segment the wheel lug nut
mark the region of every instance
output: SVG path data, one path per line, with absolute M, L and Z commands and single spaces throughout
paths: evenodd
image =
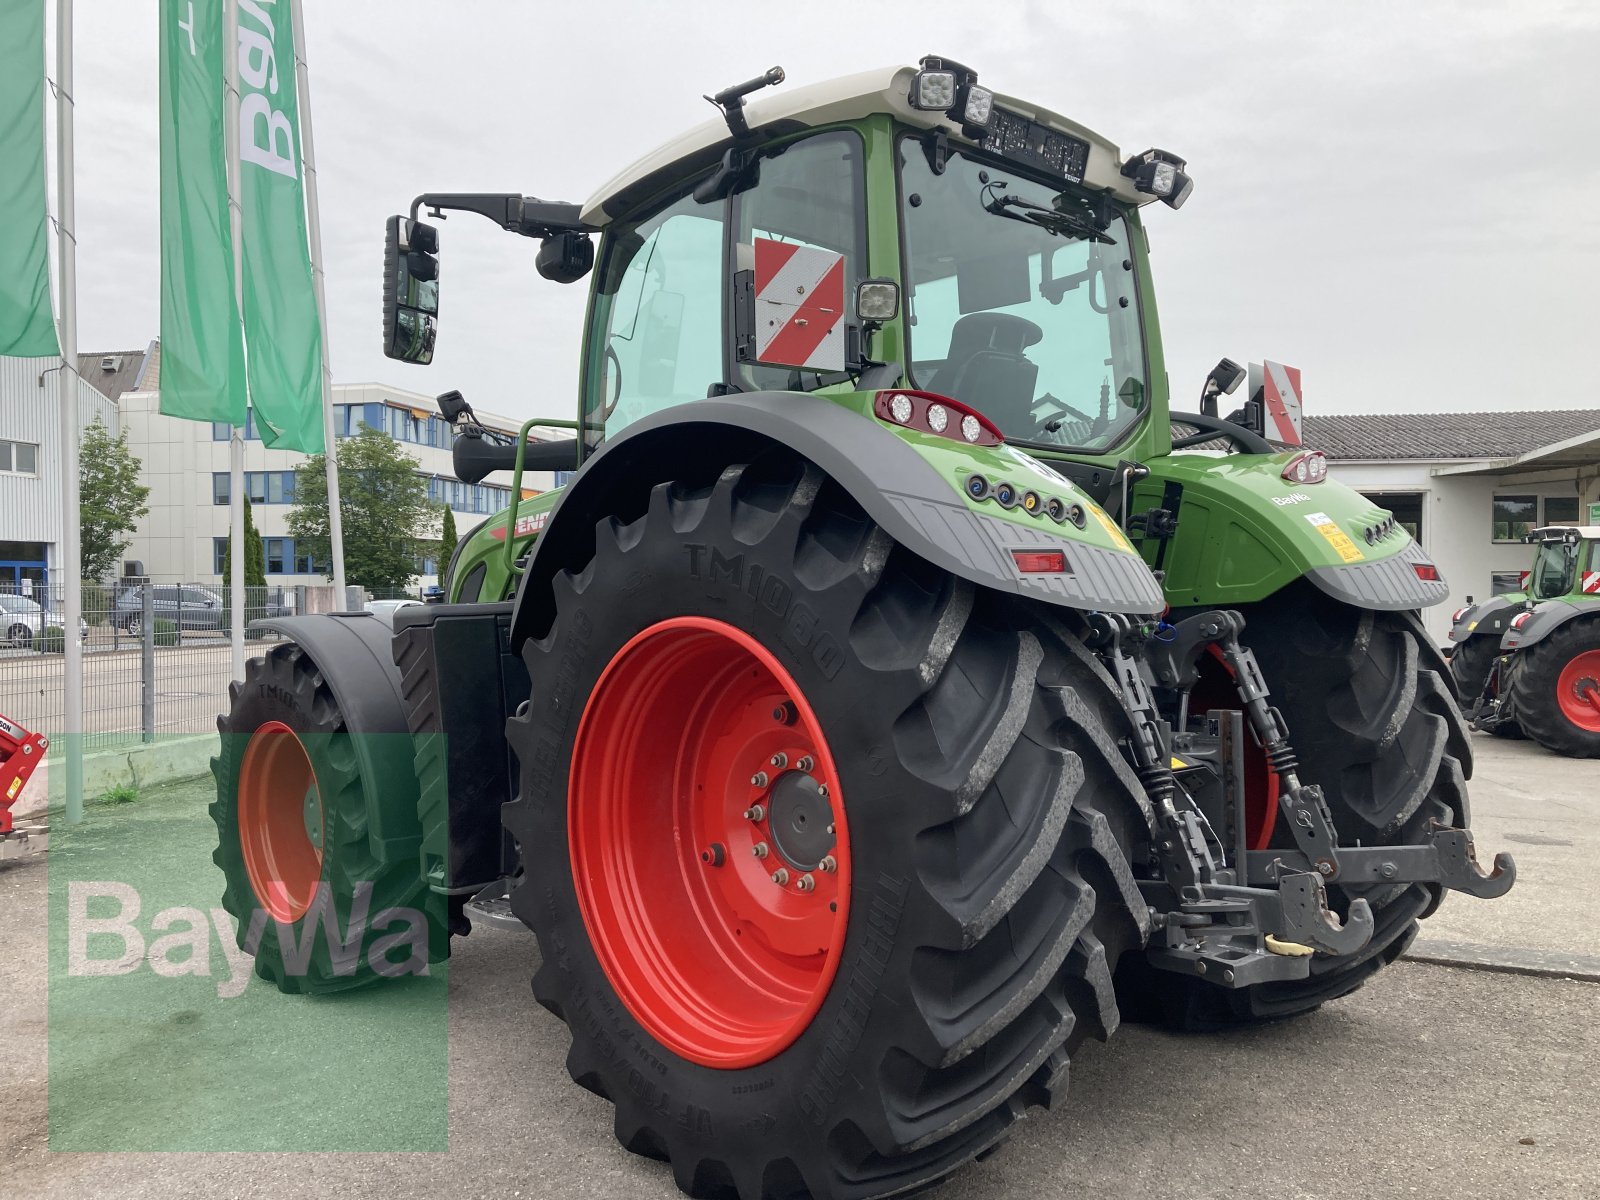
M 827 832 L 830 836 L 835 834 L 835 827 L 833 823 L 829 823 L 827 827 Z
M 786 885 L 789 880 L 789 873 L 786 868 L 780 868 L 772 874 L 771 878 L 774 883 L 780 886 Z
M 801 876 L 797 883 L 798 889 L 803 892 L 810 892 L 814 890 L 816 885 L 813 876 L 809 873 Z
M 770 763 L 771 766 L 780 770 L 787 766 L 788 762 L 788 756 L 784 753 L 780 752 L 771 757 Z
M 743 815 L 745 819 L 754 822 L 758 822 L 764 819 L 766 812 L 765 807 L 760 804 L 755 804 L 744 811 Z
M 762 842 L 758 842 L 752 848 L 752 855 L 758 859 L 765 859 L 769 853 L 769 849 L 766 843 Z
M 805 755 L 798 759 L 796 763 L 797 769 L 803 772 L 808 772 L 812 770 L 815 764 L 811 756 Z
M 818 785 L 819 796 L 826 797 L 829 795 L 829 787 L 824 783 Z
M 751 786 L 760 788 L 766 786 L 769 781 L 767 774 L 763 771 L 759 771 L 751 777 Z
M 831 854 L 822 858 L 819 864 L 819 869 L 826 873 L 831 873 L 837 871 L 837 861 Z
M 719 843 L 714 843 L 701 853 L 702 861 L 713 867 L 721 867 L 725 860 L 725 847 Z

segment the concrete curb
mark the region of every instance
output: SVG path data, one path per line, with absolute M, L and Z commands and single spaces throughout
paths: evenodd
M 1549 978 L 1561 978 L 1600 983 L 1600 956 L 1580 955 L 1540 950 L 1523 947 L 1491 946 L 1441 939 L 1418 938 L 1402 957 L 1409 961 L 1462 968 Z
M 208 773 L 210 760 L 219 750 L 219 734 L 159 735 L 152 743 L 132 742 L 127 745 L 90 751 L 84 755 L 84 797 L 89 802 L 120 784 L 140 788 L 196 778 Z M 16 818 L 41 816 L 50 810 L 59 810 L 65 806 L 64 785 L 65 775 L 58 752 L 52 745 L 44 763 L 29 781 L 12 810 Z

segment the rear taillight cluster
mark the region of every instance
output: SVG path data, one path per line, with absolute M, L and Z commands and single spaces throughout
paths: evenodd
M 944 437 L 969 445 L 995 446 L 1003 443 L 1003 435 L 988 419 L 960 402 L 944 396 L 920 391 L 897 389 L 877 392 L 874 401 L 874 411 L 879 418 L 896 425 Z

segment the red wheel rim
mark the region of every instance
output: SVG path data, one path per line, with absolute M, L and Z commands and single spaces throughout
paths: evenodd
M 1280 778 L 1268 763 L 1264 749 L 1246 721 L 1246 735 L 1243 746 L 1246 844 L 1251 851 L 1269 848 L 1279 812 Z M 1200 661 L 1200 679 L 1191 691 L 1190 704 L 1191 713 L 1200 714 L 1216 709 L 1243 708 L 1235 686 L 1233 672 L 1216 644 L 1208 646 L 1208 655 Z
M 815 1018 L 837 970 L 848 922 L 850 855 L 837 772 L 819 721 L 792 678 L 769 651 L 746 633 L 717 620 L 681 616 L 653 625 L 632 638 L 605 668 L 582 714 L 574 751 L 568 801 L 569 852 L 583 920 L 604 972 L 630 1012 L 655 1039 L 686 1060 L 731 1070 L 767 1061 L 792 1044 Z
M 1563 715 L 1573 724 L 1587 731 L 1600 733 L 1600 650 L 1591 650 L 1579 654 L 1567 663 L 1560 674 L 1557 685 L 1558 702 Z
M 239 771 L 237 810 L 240 842 L 247 874 L 258 901 L 279 923 L 292 924 L 306 914 L 321 879 L 325 825 L 314 769 L 299 737 L 283 722 L 271 721 L 258 727 L 247 745 Z

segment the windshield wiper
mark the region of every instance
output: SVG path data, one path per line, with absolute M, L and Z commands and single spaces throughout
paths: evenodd
M 1093 220 L 1079 214 L 1052 209 L 1015 195 L 995 194 L 982 204 L 985 210 L 999 216 L 1031 224 L 1044 229 L 1053 234 L 1071 238 L 1114 245 L 1116 240 L 1098 229 Z

